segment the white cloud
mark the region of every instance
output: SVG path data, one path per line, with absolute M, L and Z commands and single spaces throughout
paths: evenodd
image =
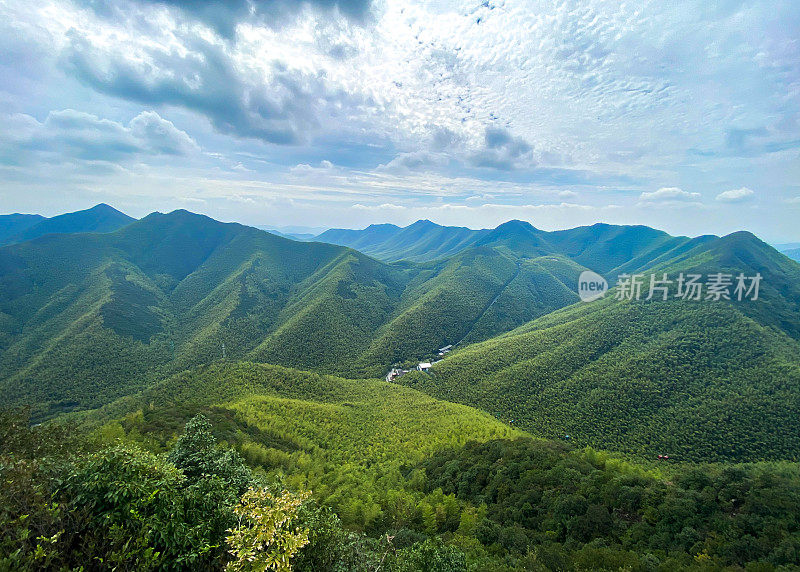
M 307 163 L 298 164 L 290 168 L 289 172 L 293 175 L 302 177 L 312 175 L 323 175 L 332 173 L 335 169 L 333 163 L 327 160 L 322 160 L 317 166 L 313 166 Z
M 674 204 L 697 203 L 701 196 L 699 193 L 685 191 L 677 187 L 664 187 L 652 192 L 642 192 L 639 198 L 640 204 L 656 204 L 667 205 Z
M 447 162 L 447 157 L 441 153 L 433 153 L 425 151 L 414 151 L 416 152 L 401 153 L 397 155 L 388 163 L 379 165 L 376 170 L 380 172 L 395 173 L 405 173 L 426 171 L 435 168 L 444 166 Z
M 186 133 L 154 112 L 146 111 L 139 114 L 126 125 L 90 114 L 69 109 L 50 112 L 44 121 L 40 122 L 30 115 L 20 114 L 0 116 L 0 160 L 13 163 L 35 158 L 50 161 L 60 158 L 71 160 L 77 159 L 88 162 L 118 162 L 146 156 L 186 156 L 200 150 L 197 143 Z
M 752 199 L 755 195 L 754 191 L 746 187 L 742 187 L 742 188 L 725 191 L 720 193 L 716 196 L 716 200 L 721 202 L 732 203 L 747 201 Z

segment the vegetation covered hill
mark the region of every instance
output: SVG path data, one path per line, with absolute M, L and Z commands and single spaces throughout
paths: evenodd
M 649 267 L 639 268 L 636 259 L 617 267 L 643 273 L 641 300 L 619 300 L 617 288 L 602 300 L 558 310 L 504 335 L 461 349 L 435 366 L 431 375 L 413 374 L 401 381 L 441 398 L 477 406 L 514 422 L 540 436 L 569 437 L 579 443 L 654 457 L 660 454 L 696 461 L 779 459 L 800 459 L 798 411 L 800 399 L 800 267 L 749 233 L 736 233 L 720 238 L 691 239 L 675 247 L 663 248 L 672 239 L 638 229 L 662 246 L 646 247 Z M 704 290 L 701 301 L 676 298 L 679 274 L 701 276 L 704 284 L 713 273 L 730 274 L 730 300 L 713 301 Z M 735 277 L 742 272 L 746 277 L 761 276 L 757 299 L 735 296 Z M 647 301 L 650 274 L 662 279 L 665 272 L 670 282 L 666 302 L 659 295 Z M 573 249 L 576 259 L 586 261 Z M 609 259 L 609 266 L 620 261 Z
M 464 250 L 478 246 L 497 248 L 509 255 L 520 258 L 533 258 L 548 255 L 563 256 L 608 277 L 614 277 L 620 272 L 629 272 L 649 267 L 659 258 L 673 258 L 685 250 L 716 238 L 712 236 L 692 238 L 671 236 L 664 232 L 643 226 L 624 226 L 601 224 L 551 232 L 539 230 L 527 222 L 516 220 L 509 221 L 489 230 L 472 230 L 460 227 L 439 226 L 425 219 L 402 229 L 394 225 L 373 225 L 363 230 L 331 229 L 316 237 L 317 240 L 351 247 L 382 260 L 393 261 L 401 260 L 426 261 L 451 256 Z
M 478 340 L 500 333 L 577 299 L 568 289 L 582 269 L 568 260 L 522 261 L 489 246 L 465 251 L 453 259 L 424 263 L 385 264 L 349 249 L 328 244 L 297 242 L 237 224 L 224 224 L 183 210 L 168 214 L 153 214 L 112 233 L 50 235 L 0 248 L 0 388 L 10 403 L 35 402 L 38 416 L 105 403 L 167 375 L 224 356 L 357 376 L 380 377 L 394 361 L 425 358 L 442 345 Z
M 92 208 L 47 218 L 36 215 L 6 215 L 6 217 L 17 217 L 1 224 L 3 228 L 10 222 L 15 221 L 16 232 L 0 231 L 0 244 L 19 242 L 30 240 L 48 234 L 57 233 L 112 232 L 136 220 L 106 204 L 98 204 Z M 34 217 L 21 219 L 19 217 Z
M 75 409 L 97 407 L 188 368 L 222 358 L 263 362 L 353 377 L 382 377 L 390 365 L 431 357 L 438 347 L 453 344 L 457 352 L 434 368 L 434 375 L 403 378 L 438 397 L 479 406 L 547 437 L 570 435 L 579 443 L 650 456 L 665 452 L 695 460 L 798 458 L 797 428 L 789 411 L 798 404 L 797 340 L 800 336 L 800 267 L 751 235 L 743 232 L 723 237 L 677 238 L 643 227 L 596 226 L 549 234 L 514 220 L 481 235 L 480 243 L 449 257 L 423 262 L 384 263 L 349 248 L 323 243 L 293 241 L 237 224 L 225 224 L 184 211 L 151 215 L 111 233 L 54 234 L 0 248 L 0 387 L 6 404 L 32 403 L 37 420 Z M 603 302 L 574 305 L 576 278 L 592 259 L 608 272 L 722 273 L 762 275 L 759 300 L 725 301 L 615 302 L 610 294 Z M 709 428 L 717 423 L 731 435 L 727 440 Z M 768 423 L 779 432 L 770 436 Z
M 0 244 L 4 244 L 8 242 L 16 235 L 41 221 L 45 220 L 44 216 L 31 214 L 17 214 L 0 215 Z
M 787 570 L 797 565 L 800 545 L 800 476 L 796 464 L 636 466 L 590 449 L 576 450 L 569 443 L 534 440 L 483 412 L 437 400 L 408 388 L 377 381 L 348 380 L 260 364 L 219 363 L 185 372 L 96 411 L 78 414 L 82 431 L 91 431 L 90 442 L 58 425 L 28 426 L 21 417 L 0 413 L 0 476 L 7 485 L 0 492 L 0 566 L 17 570 L 112 564 L 145 570 L 170 568 L 247 569 L 246 555 L 283 555 L 296 571 L 411 571 L 632 570 Z
M 783 333 L 758 324 L 732 305 L 712 302 L 619 302 L 609 299 L 590 304 L 569 307 L 534 321 L 510 333 L 460 350 L 434 367 L 432 375 L 408 375 L 403 382 L 441 398 L 478 406 L 538 435 L 563 438 L 568 435 L 571 441 L 652 458 L 662 453 L 681 460 L 703 461 L 777 459 L 800 459 L 800 426 L 796 413 L 800 405 L 800 343 Z
M 413 511 L 421 497 L 407 499 L 403 487 L 410 470 L 433 452 L 475 441 L 519 437 L 522 433 L 489 415 L 466 406 L 439 401 L 413 389 L 375 380 L 351 380 L 263 364 L 222 362 L 193 369 L 151 386 L 139 395 L 128 397 L 95 411 L 83 413 L 81 418 L 107 436 L 123 436 L 157 452 L 164 450 L 190 417 L 202 412 L 217 424 L 218 437 L 235 446 L 252 465 L 284 473 L 291 485 L 314 491 L 318 500 L 335 508 L 343 522 L 354 529 L 368 530 L 386 526 L 386 519 L 401 504 Z
M 473 230 L 463 227 L 449 227 L 436 224 L 428 220 L 420 220 L 406 227 L 401 228 L 391 224 L 372 225 L 363 230 L 331 229 L 317 236 L 314 240 L 347 246 L 353 248 L 384 261 L 410 260 L 420 262 L 428 261 L 453 255 L 465 249 L 476 245 L 487 230 Z

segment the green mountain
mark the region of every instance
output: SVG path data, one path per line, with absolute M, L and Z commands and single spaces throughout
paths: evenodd
M 28 228 L 46 219 L 42 215 L 21 214 L 17 214 L 0 215 L 0 244 L 4 244 L 11 240 L 12 237 L 22 232 Z
M 330 229 L 313 238 L 317 241 L 347 246 L 366 253 L 373 248 L 376 243 L 380 243 L 392 237 L 403 229 L 393 224 L 374 224 L 362 230 L 340 229 Z
M 224 224 L 183 210 L 167 214 L 153 214 L 111 233 L 50 235 L 0 248 L 0 384 L 9 402 L 36 401 L 43 415 L 75 407 L 95 406 L 139 388 L 170 373 L 225 356 L 363 377 L 382 377 L 392 362 L 425 358 L 442 345 L 485 339 L 577 300 L 569 285 L 574 284 L 581 268 L 565 259 L 519 260 L 497 249 L 485 247 L 462 251 L 456 258 L 420 264 L 385 264 L 350 249 L 322 243 L 297 242 L 237 224 Z
M 226 429 L 219 436 L 237 447 L 250 464 L 270 470 L 282 469 L 318 493 L 318 500 L 336 508 L 346 524 L 362 529 L 370 527 L 389 503 L 393 487 L 388 482 L 403 482 L 404 468 L 414 466 L 435 451 L 463 446 L 470 441 L 485 442 L 492 439 L 520 437 L 525 434 L 471 407 L 439 401 L 415 390 L 377 380 L 350 380 L 263 364 L 222 362 L 185 371 L 145 389 L 141 394 L 126 397 L 99 410 L 81 413 L 80 420 L 107 435 L 125 435 L 149 446 L 166 447 L 190 417 L 202 412 Z
M 796 261 L 800 262 L 800 248 L 794 248 L 796 249 L 792 249 L 784 251 L 783 252 L 786 256 Z
M 533 258 L 551 255 L 560 255 L 606 276 L 613 277 L 622 272 L 634 272 L 651 266 L 658 260 L 678 256 L 685 250 L 718 238 L 713 236 L 693 238 L 671 236 L 664 232 L 643 226 L 621 226 L 598 223 L 594 225 L 552 232 L 539 230 L 526 221 L 511 220 L 491 230 L 473 230 L 461 227 L 444 227 L 425 220 L 403 228 L 392 225 L 373 225 L 363 230 L 332 229 L 316 237 L 318 241 L 348 246 L 384 261 L 410 260 L 423 262 L 452 256 L 469 248 L 482 247 L 496 248 L 510 256 L 520 258 Z
M 736 531 L 750 530 L 763 537 L 758 554 L 776 547 L 786 535 L 775 535 L 770 543 L 767 521 L 736 518 L 739 511 L 759 513 L 758 502 L 770 506 L 772 518 L 786 517 L 800 501 L 797 491 L 797 466 L 777 470 L 768 466 L 725 469 L 706 464 L 677 466 L 663 476 L 651 460 L 639 465 L 624 464 L 604 453 L 574 448 L 574 444 L 536 439 L 480 410 L 438 400 L 410 388 L 372 380 L 350 380 L 261 364 L 219 363 L 180 373 L 133 396 L 80 416 L 107 437 L 132 440 L 158 451 L 166 449 L 187 420 L 199 412 L 207 415 L 217 427 L 219 438 L 235 446 L 252 465 L 286 474 L 291 482 L 315 491 L 317 500 L 334 508 L 346 526 L 375 532 L 410 527 L 430 534 L 470 530 L 462 524 L 471 513 L 475 526 L 483 518 L 490 520 L 471 532 L 487 546 L 494 542 L 503 546 L 502 552 L 522 556 L 538 544 L 555 540 L 575 549 L 599 537 L 641 552 L 664 549 L 679 561 L 706 537 L 710 552 L 720 552 L 718 534 L 735 544 Z M 742 496 L 736 508 L 715 499 L 726 498 L 721 486 L 712 497 L 698 498 L 696 487 L 710 487 L 713 481 L 738 483 L 735 493 Z M 680 522 L 697 516 L 685 507 L 716 512 L 720 523 L 693 521 L 702 533 L 688 534 Z M 788 487 L 787 495 L 770 500 L 750 491 L 746 483 L 769 471 L 773 478 L 759 481 L 763 491 Z M 725 557 L 743 562 L 755 558 L 752 551 Z M 752 495 L 752 509 L 744 507 L 744 497 Z M 658 528 L 658 540 L 648 540 L 653 527 Z M 797 527 L 792 518 L 778 526 Z M 765 419 L 753 428 L 764 428 L 770 421 Z M 675 420 L 663 426 L 671 429 L 680 423 Z M 436 517 L 424 515 L 431 508 Z
M 605 299 L 561 309 L 501 336 L 459 350 L 434 367 L 432 374 L 404 376 L 403 382 L 438 397 L 481 407 L 539 435 L 554 437 L 568 435 L 576 442 L 651 457 L 661 453 L 690 461 L 749 460 L 768 458 L 800 459 L 799 425 L 796 412 L 800 406 L 800 329 L 800 267 L 748 233 L 737 233 L 711 241 L 693 241 L 694 246 L 651 268 L 660 278 L 665 271 L 674 281 L 681 272 L 708 275 L 716 271 L 763 275 L 758 300 L 675 300 L 676 284 L 671 285 L 668 299 L 641 300 L 617 300 L 615 289 Z
M 313 491 L 313 500 L 296 521 L 311 529 L 311 542 L 294 560 L 298 570 L 548 570 L 771 569 L 797 562 L 800 440 L 800 266 L 747 232 L 720 237 L 674 237 L 646 227 L 597 225 L 549 233 L 517 220 L 490 230 L 461 232 L 422 221 L 405 229 L 382 225 L 371 230 L 386 244 L 411 228 L 418 260 L 381 261 L 353 249 L 324 242 L 301 242 L 183 211 L 153 214 L 108 233 L 52 233 L 0 248 L 0 394 L 4 405 L 33 404 L 35 423 L 51 417 L 74 419 L 91 438 L 86 450 L 51 459 L 36 438 L 61 455 L 68 449 L 59 423 L 32 426 L 0 410 L 0 473 L 4 483 L 25 483 L 0 492 L 5 540 L 0 541 L 0 568 L 20 569 L 13 557 L 74 564 L 72 546 L 90 530 L 97 555 L 163 550 L 221 567 L 227 523 L 212 534 L 196 524 L 238 506 L 241 490 L 224 480 L 234 474 L 253 479 L 238 454 L 275 490 Z M 758 299 L 686 300 L 678 298 L 678 275 L 721 273 L 761 277 Z M 611 284 L 640 273 L 646 298 L 649 275 L 669 276 L 667 298 L 626 300 L 620 283 L 602 299 L 581 304 L 575 291 L 578 275 L 588 268 L 605 275 Z M 393 364 L 426 358 L 446 343 L 455 349 L 428 373 L 410 372 L 394 384 L 375 380 Z M 209 419 L 215 435 L 189 434 L 199 412 Z M 625 461 L 592 447 L 619 451 Z
M 317 236 L 314 240 L 347 246 L 384 261 L 407 260 L 421 262 L 429 261 L 449 256 L 475 245 L 486 231 L 477 231 L 462 227 L 449 227 L 441 226 L 427 220 L 420 220 L 406 227 L 401 228 L 391 224 L 372 225 L 363 230 L 331 229 Z
M 112 232 L 136 220 L 106 204 L 99 204 L 89 209 L 68 213 L 49 218 L 45 218 L 38 215 L 7 215 L 0 219 L 0 244 L 24 242 L 48 234 L 57 233 Z M 16 232 L 10 232 L 16 220 Z M 23 219 L 18 217 L 28 217 Z

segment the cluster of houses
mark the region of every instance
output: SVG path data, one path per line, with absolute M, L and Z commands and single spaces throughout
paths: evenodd
M 385 378 L 387 382 L 392 382 L 410 372 L 411 370 L 396 368 L 392 368 L 387 374 Z M 427 373 L 433 365 L 442 360 L 436 360 L 431 362 L 429 361 L 420 362 L 416 367 L 417 372 L 418 371 Z M 453 346 L 451 345 L 447 345 L 437 350 L 438 357 L 443 357 L 452 350 Z

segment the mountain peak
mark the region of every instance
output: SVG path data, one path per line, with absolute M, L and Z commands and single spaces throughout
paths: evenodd
M 22 242 L 40 237 L 49 234 L 67 234 L 89 232 L 97 232 L 102 233 L 115 231 L 136 220 L 105 203 L 100 203 L 90 208 L 43 219 L 10 238 L 10 242 Z
M 439 227 L 441 226 L 433 222 L 428 219 L 422 219 L 413 223 L 405 228 L 428 228 Z
M 512 219 L 501 224 L 497 226 L 495 230 L 512 230 L 517 231 L 522 230 L 531 232 L 531 231 L 535 232 L 539 230 L 529 222 L 517 219 Z

